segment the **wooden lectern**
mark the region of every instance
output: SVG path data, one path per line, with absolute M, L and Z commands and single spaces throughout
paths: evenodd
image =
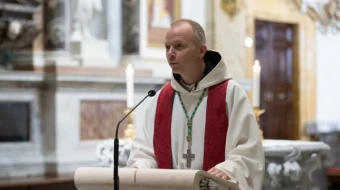
M 238 183 L 233 180 L 224 180 L 216 177 L 204 171 L 198 170 L 153 169 L 119 168 L 119 189 L 122 190 L 192 190 L 208 189 L 229 190 L 238 190 Z M 89 167 L 81 167 L 76 170 L 74 178 L 75 185 L 78 190 L 113 190 L 113 168 Z

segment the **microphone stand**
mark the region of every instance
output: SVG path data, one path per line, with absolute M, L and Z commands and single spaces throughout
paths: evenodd
M 114 161 L 113 176 L 114 186 L 114 190 L 119 190 L 119 182 L 118 169 L 119 151 L 119 144 L 118 133 L 119 127 L 122 121 L 134 111 L 147 97 L 155 95 L 152 93 L 154 92 L 150 93 L 150 90 L 148 94 L 148 95 L 143 98 L 138 104 L 125 115 L 123 119 L 118 122 L 116 128 L 116 132 L 114 142 L 114 149 L 113 153 Z

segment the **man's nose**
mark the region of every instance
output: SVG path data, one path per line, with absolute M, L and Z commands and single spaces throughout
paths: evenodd
M 173 48 L 171 47 L 170 47 L 167 53 L 167 57 L 168 55 L 169 59 L 173 59 L 175 57 L 175 53 Z

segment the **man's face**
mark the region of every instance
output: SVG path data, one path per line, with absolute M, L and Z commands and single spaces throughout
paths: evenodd
M 181 74 L 189 72 L 196 67 L 195 65 L 200 58 L 200 46 L 194 42 L 194 37 L 193 32 L 191 26 L 187 23 L 181 23 L 181 24 L 171 27 L 168 31 L 165 38 L 166 57 L 169 64 L 172 69 L 173 73 Z

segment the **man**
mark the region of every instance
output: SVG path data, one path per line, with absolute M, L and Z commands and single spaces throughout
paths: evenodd
M 155 96 L 146 112 L 145 122 L 142 131 L 137 131 L 137 135 L 132 144 L 130 156 L 127 163 L 127 167 L 146 168 L 193 169 L 204 170 L 223 179 L 233 179 L 238 181 L 241 190 L 260 190 L 263 178 L 264 162 L 264 153 L 258 126 L 248 98 L 243 88 L 230 77 L 219 53 L 207 50 L 204 31 L 199 24 L 190 20 L 182 19 L 173 22 L 166 35 L 165 44 L 167 60 L 173 72 L 173 76 L 170 83 L 161 89 Z

